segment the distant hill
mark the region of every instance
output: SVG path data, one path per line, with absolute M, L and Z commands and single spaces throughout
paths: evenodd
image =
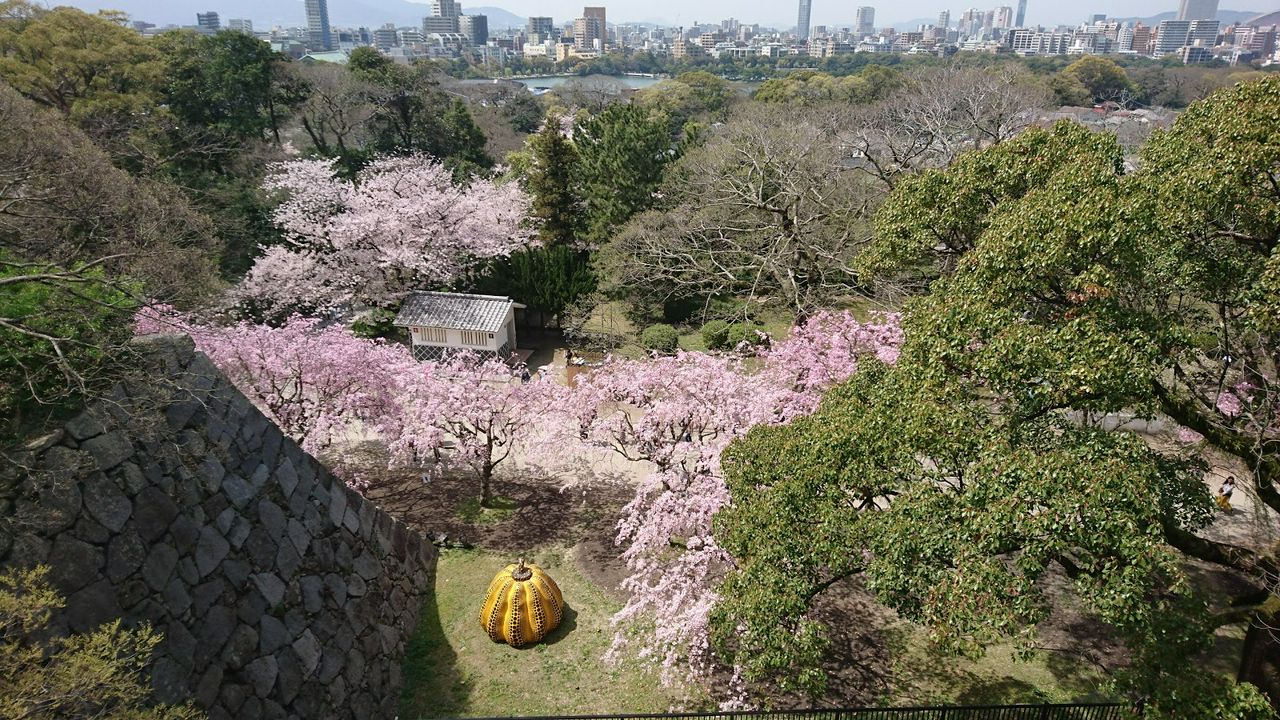
M 1261 12 L 1255 11 L 1218 10 L 1216 17 L 1224 26 L 1229 24 L 1243 22 L 1259 16 Z M 1139 18 L 1132 17 L 1126 18 L 1112 18 L 1121 22 L 1140 22 L 1149 26 L 1156 25 L 1163 21 L 1176 19 L 1177 13 L 1173 11 L 1168 11 L 1151 17 Z
M 1262 15 L 1257 11 L 1247 11 L 1219 10 L 1216 17 L 1224 26 L 1233 23 L 1243 22 Z M 1176 19 L 1176 12 L 1171 11 L 1148 17 L 1140 18 L 1136 17 L 1120 18 L 1111 18 L 1119 21 L 1132 23 L 1139 22 L 1149 26 L 1157 25 L 1160 21 Z M 922 25 L 931 25 L 936 24 L 937 20 L 936 16 L 931 18 L 920 18 L 894 23 L 893 27 L 900 32 L 916 31 Z M 953 26 L 957 18 L 953 17 Z M 1082 22 L 1086 19 L 1082 17 L 1080 21 Z
M 161 25 L 174 24 L 184 26 L 195 25 L 197 12 L 217 10 L 224 24 L 231 18 L 247 18 L 253 21 L 256 29 L 268 29 L 275 25 L 299 27 L 305 25 L 305 10 L 302 0 L 51 0 L 49 5 L 69 5 L 89 11 L 104 9 L 119 10 L 129 14 L 131 18 Z M 430 14 L 430 4 L 405 0 L 329 0 L 330 25 L 341 27 L 379 27 L 387 22 L 399 26 L 420 26 L 423 17 Z M 487 14 L 490 29 L 504 29 L 509 26 L 523 27 L 525 20 L 498 8 L 487 7 L 463 10 L 468 13 Z

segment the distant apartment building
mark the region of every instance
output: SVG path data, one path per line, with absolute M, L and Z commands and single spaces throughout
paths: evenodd
M 228 19 L 228 27 L 230 30 L 237 31 L 252 35 L 254 33 L 252 20 L 246 19 L 238 18 Z
M 197 26 L 202 32 L 217 33 L 221 28 L 219 14 L 213 11 L 202 13 L 197 13 Z
M 305 9 L 307 21 L 308 42 L 312 50 L 332 50 L 333 46 L 327 4 L 327 0 L 305 0 Z
M 433 0 L 432 5 L 432 16 L 456 18 L 461 15 L 460 6 L 456 0 Z
M 1216 19 L 1218 4 L 1218 0 L 1181 0 L 1176 20 L 1182 21 L 1209 20 Z
M 1217 20 L 1197 20 L 1193 21 L 1174 20 L 1160 22 L 1153 43 L 1152 56 L 1159 57 L 1179 53 L 1183 48 L 1192 46 L 1210 49 L 1217 44 L 1219 24 Z M 1203 60 L 1193 60 L 1198 63 Z
M 874 25 L 875 13 L 875 8 L 868 6 L 860 6 L 856 8 L 855 17 L 855 35 L 860 38 L 876 34 Z
M 374 47 L 384 52 L 398 46 L 399 40 L 397 28 L 392 24 L 387 24 L 380 28 L 374 30 L 372 34 L 372 39 Z
M 466 38 L 472 46 L 477 47 L 485 45 L 488 41 L 487 15 L 480 14 L 478 15 L 461 15 L 458 19 L 458 32 Z
M 606 8 L 602 6 L 590 6 L 583 9 L 583 17 L 587 19 L 597 21 L 599 30 L 600 50 L 603 51 L 608 44 L 608 28 L 606 14 Z
M 531 38 L 536 37 L 540 41 L 544 41 L 558 37 L 554 22 L 552 17 L 529 17 L 526 26 L 526 34 Z
M 1014 53 L 1025 56 L 1056 55 L 1066 55 L 1073 44 L 1074 38 L 1071 32 L 1043 32 L 1024 29 L 1015 29 L 1009 33 L 1006 39 L 1006 43 Z
M 944 30 L 948 28 L 950 24 L 950 15 L 949 11 L 943 10 L 939 15 L 936 27 Z
M 573 43 L 575 48 L 580 51 L 589 51 L 602 49 L 604 44 L 604 28 L 597 17 L 581 17 L 575 19 L 573 25 Z
M 436 34 L 451 34 L 458 33 L 460 29 L 459 24 L 460 18 L 456 16 L 441 16 L 432 15 L 423 18 L 422 27 L 422 31 L 425 35 Z

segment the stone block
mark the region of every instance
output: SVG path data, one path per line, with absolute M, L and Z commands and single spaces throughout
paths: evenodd
M 251 683 L 256 695 L 260 698 L 264 698 L 268 696 L 275 684 L 278 673 L 278 664 L 274 656 L 263 656 L 249 663 L 245 668 L 245 675 Z
M 276 568 L 281 577 L 286 578 L 293 578 L 301 564 L 301 558 L 295 550 L 290 542 L 286 540 L 280 546 L 276 558 Z
M 152 669 L 152 684 L 155 700 L 164 703 L 178 703 L 184 701 L 188 698 L 189 693 L 186 681 L 188 673 L 172 659 L 162 655 L 154 663 Z
M 238 590 L 244 587 L 247 580 L 252 571 L 252 568 L 249 563 L 236 559 L 227 559 L 222 565 L 222 572 L 231 584 L 232 588 Z
M 242 478 L 238 475 L 228 473 L 222 480 L 222 491 L 235 506 L 242 509 L 249 505 L 256 495 L 256 491 Z
M 283 540 L 287 525 L 287 519 L 283 510 L 276 504 L 264 498 L 258 502 L 258 517 L 259 523 L 269 534 L 274 542 L 278 543 Z
M 208 576 L 226 557 L 230 549 L 230 545 L 214 526 L 206 526 L 201 531 L 197 545 L 195 555 L 196 566 L 201 578 Z
M 205 662 L 219 654 L 237 625 L 237 619 L 233 610 L 224 606 L 214 606 L 206 615 L 198 634 L 200 642 L 197 647 L 197 657 L 204 656 Z
M 226 588 L 226 583 L 220 578 L 215 578 L 196 586 L 192 591 L 193 610 L 198 617 L 203 617 L 215 603 L 219 603 Z
M 323 606 L 322 592 L 324 587 L 324 582 L 320 577 L 312 575 L 302 577 L 299 583 L 303 606 L 307 613 L 313 614 L 319 612 Z
M 85 411 L 66 423 L 64 427 L 67 433 L 77 441 L 84 441 L 106 432 L 107 428 L 102 419 L 92 412 Z
M 49 580 L 64 596 L 79 590 L 101 576 L 105 560 L 103 551 L 97 547 L 74 538 L 69 534 L 64 533 L 56 538 L 49 553 L 47 561 L 50 566 Z
M 111 580 L 111 584 L 119 584 L 136 570 L 142 566 L 142 562 L 147 556 L 147 547 L 132 529 L 119 534 L 113 538 L 106 548 L 106 579 Z
M 280 649 L 288 645 L 293 638 L 283 622 L 269 615 L 263 615 L 259 622 L 259 655 L 275 654 Z
M 153 542 L 165 533 L 178 513 L 178 507 L 169 496 L 153 485 L 142 490 L 135 499 L 133 519 L 138 533 L 147 542 Z
M 63 616 L 70 630 L 77 633 L 88 632 L 100 625 L 121 616 L 123 612 L 118 603 L 114 589 L 107 580 L 102 579 L 67 597 Z
M 353 560 L 353 568 L 358 575 L 367 581 L 372 580 L 380 576 L 382 571 L 381 565 L 375 557 L 367 549 Z
M 287 706 L 291 705 L 297 696 L 303 682 L 303 670 L 294 652 L 290 649 L 286 649 L 276 656 L 278 667 L 278 699 Z
M 253 576 L 253 582 L 266 601 L 269 607 L 277 607 L 283 600 L 286 587 L 279 577 L 272 573 L 260 573 Z
M 112 469 L 132 456 L 134 452 L 133 445 L 123 433 L 117 430 L 109 432 L 87 440 L 81 444 L 81 448 L 89 453 L 100 470 L 105 471 Z
M 186 554 L 192 552 L 198 540 L 201 527 L 186 514 L 178 516 L 170 526 L 170 532 L 175 548 L 181 553 Z
M 152 547 L 143 566 L 143 577 L 151 589 L 156 592 L 161 592 L 168 584 L 179 561 L 179 553 L 169 545 L 159 544 Z
M 219 665 L 213 665 L 204 673 L 197 684 L 192 698 L 199 707 L 206 710 L 212 707 L 217 700 L 223 677 L 223 668 Z
M 161 652 L 168 655 L 188 672 L 193 668 L 197 643 L 196 639 L 183 622 L 171 621 L 164 630 L 164 638 L 161 647 Z
M 257 631 L 252 627 L 246 624 L 240 624 L 233 631 L 224 648 L 222 655 L 226 667 L 232 669 L 238 669 L 243 667 L 259 655 L 258 651 L 259 639 Z
M 294 518 L 288 520 L 287 533 L 289 539 L 300 558 L 305 555 L 307 550 L 311 543 L 312 537 L 302 522 Z
M 174 577 L 165 589 L 163 596 L 167 608 L 173 615 L 182 616 L 191 606 L 193 601 L 187 589 L 187 585 L 179 578 Z
M 292 648 L 297 657 L 305 677 L 310 677 L 319 667 L 322 655 L 321 646 L 309 629 L 303 631 L 302 635 L 292 643 Z
M 116 485 L 114 481 L 101 474 L 93 474 L 85 484 L 83 491 L 83 500 L 85 509 L 97 522 L 114 533 L 120 531 L 131 516 L 133 509 L 131 501 Z
M 216 493 L 221 489 L 223 480 L 226 475 L 226 470 L 218 459 L 212 455 L 207 455 L 197 468 L 197 472 L 203 486 L 209 493 Z

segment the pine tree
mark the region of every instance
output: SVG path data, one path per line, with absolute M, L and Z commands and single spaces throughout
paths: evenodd
M 579 158 L 575 144 L 563 135 L 561 117 L 552 111 L 547 117 L 542 130 L 529 139 L 529 149 L 532 159 L 525 181 L 525 190 L 532 198 L 533 216 L 542 222 L 538 238 L 545 246 L 574 245 L 578 238 L 581 224 L 580 201 L 573 185 Z

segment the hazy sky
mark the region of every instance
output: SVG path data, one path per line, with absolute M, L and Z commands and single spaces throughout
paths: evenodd
M 695 21 L 712 23 L 733 16 L 744 22 L 756 22 L 781 27 L 791 27 L 796 21 L 798 1 L 775 2 L 762 0 L 605 0 L 609 21 L 660 18 L 676 24 L 689 25 Z M 947 6 L 948 0 L 895 0 L 891 2 L 860 0 L 841 2 L 834 0 L 813 0 L 812 18 L 813 24 L 852 25 L 856 6 L 862 4 L 875 7 L 877 25 L 937 16 L 941 10 L 950 10 L 953 20 L 968 7 L 989 8 L 1007 4 L 1016 7 L 1016 0 L 958 0 Z M 1030 24 L 1055 25 L 1059 23 L 1076 24 L 1096 12 L 1115 17 L 1143 17 L 1177 9 L 1177 0 L 1085 0 L 1081 2 L 1062 2 L 1058 0 L 1029 0 L 1026 20 Z M 557 19 L 574 17 L 581 12 L 581 3 L 561 0 L 478 0 L 464 5 L 501 7 L 518 15 L 551 15 Z M 1265 5 L 1280 5 L 1276 0 L 1227 0 L 1219 5 L 1224 9 L 1252 10 L 1256 4 L 1259 13 L 1268 9 Z

